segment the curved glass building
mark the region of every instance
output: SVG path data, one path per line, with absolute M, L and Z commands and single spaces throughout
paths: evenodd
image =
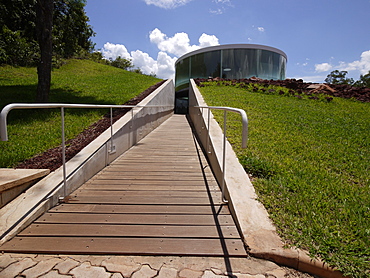
M 176 92 L 180 91 L 189 87 L 189 80 L 193 78 L 201 78 L 218 77 L 230 79 L 239 79 L 255 77 L 263 79 L 268 79 L 281 80 L 285 79 L 287 56 L 284 52 L 278 49 L 262 45 L 248 44 L 231 44 L 229 45 L 221 45 L 203 48 L 186 54 L 180 57 L 175 64 L 176 73 L 175 82 Z

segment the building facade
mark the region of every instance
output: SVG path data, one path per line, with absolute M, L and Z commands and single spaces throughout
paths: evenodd
M 175 82 L 176 92 L 189 88 L 189 80 L 193 78 L 201 78 L 218 77 L 230 79 L 239 79 L 257 77 L 263 79 L 268 79 L 281 80 L 285 79 L 287 56 L 284 52 L 278 49 L 262 45 L 248 44 L 232 44 L 228 45 L 221 45 L 203 48 L 186 54 L 180 57 L 175 64 L 176 73 Z

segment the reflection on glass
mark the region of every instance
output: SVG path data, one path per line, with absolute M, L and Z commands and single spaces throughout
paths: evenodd
M 192 55 L 183 59 L 180 58 L 176 64 L 176 91 L 187 87 L 190 78 L 199 78 L 220 77 L 230 79 L 239 79 L 255 77 L 266 79 L 275 79 L 273 80 L 285 79 L 286 63 L 286 57 L 278 53 L 264 49 L 244 48 L 227 48 L 225 49 L 215 50 Z

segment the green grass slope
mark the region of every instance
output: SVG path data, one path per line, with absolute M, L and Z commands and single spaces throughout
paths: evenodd
M 241 149 L 241 125 L 239 116 L 229 113 L 228 138 L 247 172 L 250 173 L 260 201 L 264 204 L 282 236 L 288 244 L 308 250 L 313 255 L 318 256 L 331 265 L 354 277 L 370 277 L 370 128 L 370 104 L 346 99 L 335 98 L 330 102 L 275 95 L 269 95 L 258 92 L 253 93 L 245 89 L 228 86 L 209 85 L 200 89 L 208 105 L 230 106 L 244 109 L 248 115 L 250 127 L 249 140 L 247 149 Z M 218 120 L 221 124 L 224 117 L 214 110 Z
M 87 60 L 69 60 L 66 64 L 52 72 L 52 82 L 49 102 L 58 103 L 112 104 L 123 104 L 160 80 L 156 78 L 135 73 Z M 32 109 L 30 110 L 12 110 L 8 117 L 8 127 L 9 141 L 0 143 L 0 167 L 12 167 L 19 162 L 38 154 L 61 143 L 61 124 L 60 109 Z M 0 69 L 0 109 L 11 103 L 33 103 L 36 97 L 37 81 L 37 68 L 30 68 L 3 66 Z M 66 109 L 66 140 L 74 137 L 90 125 L 101 118 L 108 111 L 100 109 Z

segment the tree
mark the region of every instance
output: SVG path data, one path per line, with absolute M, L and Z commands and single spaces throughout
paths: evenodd
M 36 27 L 37 20 L 36 13 L 36 4 L 40 1 L 36 0 L 0 0 L 0 64 L 8 64 L 16 66 L 29 66 L 38 64 L 40 57 Z M 89 19 L 86 15 L 84 9 L 87 0 L 54 0 L 53 21 L 52 35 L 53 37 L 53 56 L 57 59 L 70 58 L 74 56 L 79 56 L 84 52 L 88 53 L 95 47 L 90 38 L 96 34 L 88 23 Z
M 36 7 L 36 12 L 37 18 L 36 23 L 37 39 L 39 44 L 40 50 L 40 61 L 37 69 L 38 75 L 38 83 L 36 101 L 39 102 L 48 102 L 49 93 L 50 89 L 51 78 L 52 62 L 52 37 L 53 15 L 53 9 L 54 5 L 53 0 L 37 0 Z
M 24 0 L 20 1 L 12 0 L 2 0 L 0 4 L 0 64 L 8 64 L 18 66 L 27 66 L 36 65 L 39 55 L 39 49 L 36 37 L 36 30 L 35 26 L 36 18 L 36 13 L 35 6 L 36 0 Z
M 86 23 L 90 20 L 86 15 L 84 9 L 86 2 L 85 0 L 59 0 L 55 1 L 54 22 L 53 34 L 54 42 L 54 50 L 55 54 L 63 58 L 70 58 L 76 55 L 79 55 L 81 51 L 85 51 L 89 52 L 93 50 L 94 46 L 90 38 L 95 35 L 91 26 Z
M 334 70 L 329 74 L 325 80 L 326 83 L 333 84 L 345 84 L 352 85 L 354 82 L 355 81 L 351 78 L 346 78 L 346 76 L 348 73 L 349 72 L 345 71 Z
M 133 67 L 132 60 L 130 59 L 121 58 L 121 56 L 118 56 L 115 60 L 111 61 L 111 65 L 115 67 L 120 68 L 126 70 Z
M 0 64 L 9 64 L 15 66 L 25 66 L 38 65 L 38 78 L 37 101 L 47 102 L 50 86 L 51 78 L 52 56 L 58 60 L 62 58 L 70 58 L 74 56 L 79 56 L 83 53 L 89 53 L 93 48 L 93 44 L 90 39 L 94 34 L 91 26 L 87 24 L 88 18 L 85 13 L 84 8 L 86 4 L 86 0 L 1 0 L 0 5 Z
M 367 74 L 363 75 L 361 75 L 359 80 L 355 82 L 355 84 L 353 85 L 360 87 L 369 87 L 370 89 L 370 70 Z

